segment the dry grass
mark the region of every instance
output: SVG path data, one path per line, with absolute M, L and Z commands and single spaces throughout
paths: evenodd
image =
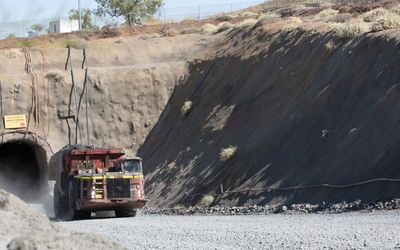
M 215 19 L 216 21 L 223 22 L 229 21 L 233 19 L 234 17 L 231 15 L 219 15 L 221 16 L 217 16 Z
M 295 23 L 289 23 L 285 25 L 284 25 L 282 29 L 281 30 L 282 32 L 289 33 L 299 28 L 299 24 Z
M 186 28 L 185 30 L 184 28 L 181 32 L 181 34 L 193 34 L 198 33 L 201 31 L 197 28 Z
M 77 49 L 83 49 L 87 48 L 87 42 L 83 39 L 77 39 L 73 40 L 67 40 L 65 43 L 65 47 L 69 47 Z
M 372 26 L 372 31 L 375 32 L 381 31 L 385 30 L 390 29 L 400 28 L 400 16 L 395 14 L 389 13 L 391 14 L 388 14 L 379 18 L 380 19 L 375 20 Z
M 393 7 L 390 9 L 391 12 L 395 14 L 400 15 L 400 5 L 397 5 Z
M 224 162 L 226 162 L 233 158 L 236 155 L 237 151 L 237 146 L 230 145 L 226 148 L 222 148 L 219 156 L 221 161 Z
M 374 22 L 380 19 L 385 17 L 386 16 L 392 14 L 386 9 L 382 8 L 378 8 L 367 12 L 362 15 L 363 20 L 366 22 Z
M 270 23 L 274 22 L 279 19 L 281 18 L 279 14 L 275 13 L 266 13 L 268 14 L 263 14 L 258 17 L 257 21 L 256 26 L 261 26 Z
M 249 18 L 251 19 L 246 19 L 239 23 L 235 25 L 235 28 L 237 28 L 241 29 L 254 26 L 257 22 L 257 19 L 253 19 Z
M 179 22 L 182 23 L 194 23 L 192 22 L 196 21 L 196 19 L 192 17 L 187 17 L 183 19 Z
M 169 29 L 164 31 L 164 36 L 170 37 L 174 37 L 179 35 L 179 32 L 175 29 Z
M 201 27 L 200 32 L 203 34 L 214 34 L 218 30 L 217 26 L 216 26 L 212 24 L 206 24 Z
M 18 49 L 9 49 L 11 50 L 7 50 L 5 53 L 6 56 L 11 59 L 16 58 L 18 56 L 22 55 L 21 51 Z
M 227 30 L 233 27 L 233 24 L 232 24 L 228 22 L 222 22 L 217 25 L 217 29 L 216 33 L 222 32 Z
M 314 20 L 319 21 L 327 21 L 332 18 L 339 14 L 339 12 L 340 11 L 329 8 L 327 9 L 326 9 L 317 14 L 314 18 Z
M 302 24 L 303 22 L 303 20 L 301 18 L 297 17 L 291 17 L 287 19 L 289 23 Z
M 181 115 L 184 116 L 185 116 L 191 111 L 192 107 L 192 102 L 188 100 L 187 101 L 186 100 L 181 108 Z
M 328 22 L 343 23 L 350 21 L 353 19 L 353 15 L 349 13 L 341 13 L 329 19 Z
M 259 14 L 251 12 L 245 12 L 241 14 L 240 15 L 240 16 L 250 18 L 256 18 L 260 15 Z
M 351 38 L 370 31 L 370 29 L 369 25 L 361 21 L 357 20 L 353 20 L 348 22 L 342 23 L 334 23 L 330 24 L 329 29 L 341 37 Z

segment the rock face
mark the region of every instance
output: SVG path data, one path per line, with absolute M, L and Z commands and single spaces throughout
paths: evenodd
M 399 75 L 400 62 L 392 55 L 398 53 L 398 33 L 392 34 L 367 35 L 353 40 L 341 39 L 325 33 L 297 30 L 287 33 L 267 31 L 260 27 L 238 31 L 231 31 L 221 46 L 221 50 L 217 59 L 197 62 L 190 66 L 186 83 L 177 87 L 159 120 L 139 151 L 145 162 L 147 193 L 152 206 L 172 206 L 176 204 L 196 204 L 197 194 L 220 194 L 221 184 L 225 191 L 231 192 L 214 203 L 230 206 L 252 204 L 284 204 L 352 201 L 358 199 L 369 201 L 399 197 L 400 192 L 399 182 L 378 182 L 360 186 L 338 189 L 324 187 L 273 191 L 262 189 L 268 187 L 292 187 L 325 184 L 342 185 L 378 178 L 399 178 L 400 150 L 398 131 L 400 117 L 397 111 L 400 104 Z M 237 146 L 237 153 L 228 161 L 222 162 L 219 157 L 220 151 L 230 145 Z M 181 108 L 187 100 L 192 102 L 190 113 L 181 114 Z M 335 43 L 335 50 L 328 50 L 325 45 L 329 42 Z
M 30 183 L 35 184 L 39 194 L 47 183 L 47 159 L 66 144 L 81 144 L 81 136 L 85 145 L 90 136 L 90 144 L 100 147 L 110 147 L 123 148 L 129 156 L 133 156 L 159 118 L 175 87 L 181 85 L 187 72 L 188 61 L 206 56 L 216 37 L 205 38 L 198 34 L 167 38 L 158 38 L 143 40 L 139 38 L 132 38 L 121 41 L 117 39 L 98 40 L 89 43 L 86 51 L 88 71 L 87 85 L 88 89 L 88 112 L 86 113 L 86 96 L 83 92 L 84 80 L 84 72 L 81 68 L 83 59 L 82 50 L 71 49 L 71 63 L 67 63 L 67 71 L 64 70 L 68 53 L 66 48 L 52 48 L 48 45 L 44 48 L 0 49 L 0 75 L 1 115 L 27 114 L 29 127 L 17 131 L 5 129 L 1 126 L 0 157 L 0 180 L 14 180 L 10 183 L 0 182 L 0 187 L 18 195 L 26 200 L 32 198 L 24 193 L 30 194 Z M 79 113 L 80 126 L 76 127 L 77 120 L 75 116 Z M 73 71 L 75 85 L 72 84 L 71 67 Z M 86 114 L 88 119 L 88 133 L 86 127 Z M 33 157 L 26 157 L 30 151 Z M 27 150 L 20 146 L 28 145 Z M 74 108 L 76 101 L 78 108 Z M 21 161 L 27 166 L 23 167 Z
M 0 248 L 13 250 L 38 249 L 125 249 L 116 243 L 108 241 L 100 237 L 90 235 L 74 233 L 69 232 L 62 228 L 52 223 L 45 215 L 38 212 L 15 196 L 0 189 L 0 221 L 2 226 L 0 228 Z
M 89 42 L 87 50 L 89 102 L 89 123 L 91 144 L 106 147 L 117 147 L 126 149 L 130 154 L 134 154 L 157 121 L 175 87 L 181 84 L 187 70 L 187 61 L 204 57 L 216 38 L 204 38 L 199 35 L 186 35 L 172 38 L 158 38 L 143 40 L 139 38 L 126 39 L 122 42 L 117 39 L 112 39 Z M 76 114 L 72 82 L 70 74 L 70 63 L 66 72 L 64 69 L 67 58 L 67 48 L 32 48 L 30 49 L 11 49 L 18 52 L 11 58 L 9 49 L 0 49 L 0 75 L 3 115 L 27 114 L 30 119 L 28 131 L 37 134 L 40 138 L 23 137 L 28 139 L 37 140 L 47 152 L 48 156 L 70 142 L 80 142 L 75 129 L 74 119 L 61 119 Z M 77 93 L 76 99 L 81 106 L 79 115 L 84 144 L 87 138 L 85 118 L 85 99 L 82 95 L 84 76 L 84 72 L 81 68 L 83 58 L 82 50 L 72 49 L 71 54 Z M 5 137 L 3 142 L 21 137 Z

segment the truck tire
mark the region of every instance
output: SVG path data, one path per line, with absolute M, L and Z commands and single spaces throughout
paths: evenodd
M 76 193 L 73 180 L 70 180 L 68 184 L 68 194 L 67 199 L 68 201 L 67 206 L 67 210 L 65 214 L 64 219 L 68 221 L 74 220 L 76 217 Z
M 77 211 L 76 208 L 76 201 L 78 197 L 76 187 L 74 180 L 70 180 L 68 186 L 68 199 L 67 208 L 65 213 L 64 220 L 70 221 L 73 220 L 81 220 L 90 219 L 91 217 L 91 211 Z
M 56 219 L 60 219 L 64 220 L 67 208 L 67 197 L 63 197 L 58 191 L 56 187 L 57 185 L 54 186 L 53 197 L 53 202 L 55 217 Z
M 115 210 L 115 213 L 116 217 L 135 217 L 137 213 L 137 211 L 135 210 Z
M 53 197 L 53 203 L 55 218 L 60 219 L 58 218 L 62 218 L 61 202 L 60 195 L 57 189 L 56 190 L 56 185 L 54 186 Z

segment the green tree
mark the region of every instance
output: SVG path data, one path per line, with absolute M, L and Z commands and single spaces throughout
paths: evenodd
M 94 13 L 99 16 L 104 16 L 108 15 L 112 17 L 124 17 L 127 24 L 130 26 L 138 20 L 141 20 L 152 16 L 159 10 L 162 5 L 163 0 L 94 0 L 97 2 L 98 6 Z
M 29 36 L 38 36 L 44 28 L 41 24 L 35 24 L 30 27 L 30 31 L 28 31 Z
M 82 25 L 82 29 L 85 30 L 92 30 L 97 28 L 97 26 L 93 24 L 92 15 L 92 10 L 88 9 L 82 9 L 81 11 Z M 79 10 L 77 9 L 71 9 L 68 14 L 70 20 L 79 20 Z

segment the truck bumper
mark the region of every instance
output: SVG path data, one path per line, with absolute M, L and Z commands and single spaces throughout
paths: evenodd
M 77 208 L 77 210 L 84 211 L 99 211 L 120 210 L 127 210 L 140 209 L 144 207 L 147 202 L 147 200 L 143 200 L 121 199 L 117 199 L 113 200 L 105 199 L 103 200 L 94 200 L 78 201 Z

